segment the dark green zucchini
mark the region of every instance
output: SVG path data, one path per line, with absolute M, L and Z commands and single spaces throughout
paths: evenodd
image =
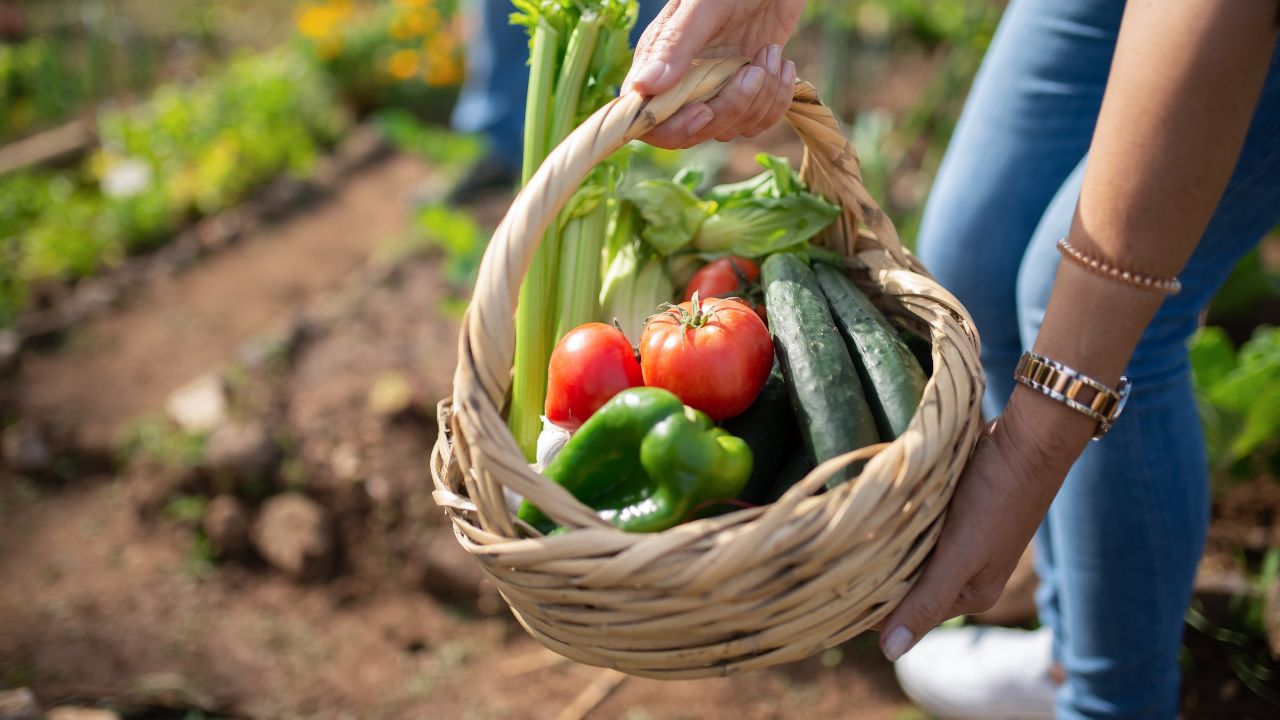
M 803 446 L 797 446 L 778 473 L 771 481 L 760 503 L 765 504 L 776 502 L 783 494 L 807 475 L 815 466 Z
M 898 328 L 898 334 L 918 362 L 927 379 L 932 375 L 932 346 L 929 340 L 906 328 Z
M 781 368 L 775 357 L 774 366 L 766 383 L 755 401 L 745 412 L 722 423 L 723 429 L 745 441 L 752 451 L 754 461 L 752 472 L 738 499 L 753 504 L 761 504 L 765 493 L 793 450 L 800 445 L 800 435 Z
M 859 289 L 845 273 L 835 267 L 819 264 L 814 270 L 817 281 L 830 306 L 832 314 L 852 357 L 881 437 L 887 440 L 895 439 L 904 432 L 919 405 L 926 381 L 924 373 L 911 351 L 898 335 L 896 329 Z
M 806 261 L 796 254 L 780 253 L 769 257 L 762 265 L 762 278 L 776 353 L 786 379 L 790 398 L 810 458 L 815 464 L 879 441 L 875 422 L 847 347 L 835 324 L 813 272 Z M 856 467 L 830 480 L 827 487 L 834 487 L 856 474 Z

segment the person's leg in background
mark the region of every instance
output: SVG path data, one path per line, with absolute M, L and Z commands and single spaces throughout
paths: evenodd
M 456 131 L 481 134 L 487 142 L 487 154 L 471 168 L 450 192 L 450 202 L 466 202 L 484 191 L 513 188 L 519 178 L 522 153 L 521 142 L 525 96 L 528 79 L 528 40 L 525 28 L 509 24 L 509 16 L 515 9 L 509 0 L 473 0 L 464 6 L 469 36 L 466 45 L 466 78 L 452 115 L 452 125 Z
M 1058 625 L 1066 628 L 1060 651 L 1067 679 L 1058 695 L 1057 718 L 1174 718 L 1178 712 L 1179 655 L 1184 621 L 1209 520 L 1208 478 L 1201 424 L 1194 399 L 1186 342 L 1197 328 L 1199 315 L 1241 257 L 1280 221 L 1280 48 L 1238 166 L 1207 231 L 1182 276 L 1183 292 L 1167 299 L 1143 337 L 1126 371 L 1134 386 L 1122 418 L 1107 437 L 1089 447 L 1074 466 L 1050 510 L 1047 525 L 1053 552 L 1050 582 L 1057 590 Z M 1018 307 L 1023 345 L 1029 348 L 1038 332 L 1059 259 L 1055 241 L 1067 233 L 1079 194 L 1083 161 L 1055 198 L 1028 249 L 1019 277 Z
M 1113 0 L 1013 0 L 1007 9 L 973 85 L 926 204 L 917 246 L 920 258 L 941 283 L 966 304 L 982 338 L 982 360 L 989 379 L 984 412 L 990 418 L 999 413 L 1013 388 L 1012 372 L 1021 351 L 1014 305 L 1017 273 L 1024 252 L 1042 216 L 1060 186 L 1087 151 L 1101 103 L 1123 6 Z
M 983 412 L 989 418 L 999 414 L 1014 387 L 1013 371 L 1022 349 L 1015 304 L 1017 276 L 1024 252 L 1053 197 L 1087 151 L 1101 105 L 1124 5 L 1113 0 L 1091 0 L 1067 3 L 1056 0 L 1014 0 L 1007 9 L 971 91 L 926 204 L 918 246 L 920 258 L 941 283 L 962 301 L 973 317 L 982 339 L 982 359 L 987 381 Z M 1036 593 L 1041 623 L 1054 629 L 1054 657 L 1063 633 L 1056 623 L 1056 587 L 1042 580 Z M 1035 540 L 1035 565 L 1041 578 L 1052 575 L 1053 552 L 1046 520 Z
M 515 9 L 510 0 L 471 0 L 466 7 L 470 36 L 467 43 L 467 76 L 453 113 L 452 124 L 457 131 L 482 134 L 488 143 L 488 153 L 463 176 L 449 194 L 449 202 L 466 202 L 487 191 L 513 188 L 520 176 L 522 153 L 522 136 L 526 95 L 529 74 L 528 61 L 529 42 L 525 27 L 511 25 L 508 18 Z M 662 3 L 652 0 L 643 0 L 639 5 L 638 21 L 631 34 L 633 43 L 661 8 Z

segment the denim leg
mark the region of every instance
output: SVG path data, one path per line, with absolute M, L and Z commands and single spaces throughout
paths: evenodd
M 1013 388 L 1012 373 L 1022 349 L 1015 306 L 1017 274 L 1024 252 L 1050 201 L 1086 152 L 1094 130 L 1124 5 L 1113 0 L 1014 0 L 1007 9 L 972 88 L 926 205 L 918 245 L 919 257 L 937 278 L 967 306 L 982 337 L 982 359 L 988 385 L 983 407 L 988 418 L 998 415 Z M 1055 630 L 1055 658 L 1063 632 L 1057 621 L 1056 585 L 1041 581 L 1037 596 L 1041 622 Z M 1053 553 L 1046 520 L 1036 538 L 1036 568 L 1041 578 L 1052 576 Z
M 1060 718 L 1174 718 L 1178 710 L 1179 656 L 1184 618 L 1207 528 L 1209 508 L 1207 465 L 1201 426 L 1194 400 L 1186 342 L 1197 326 L 1199 314 L 1237 263 L 1280 219 L 1280 53 L 1279 49 L 1239 162 L 1207 230 L 1181 277 L 1184 291 L 1167 299 L 1143 336 L 1126 372 L 1135 385 L 1122 419 L 1104 440 L 1090 445 L 1069 474 L 1042 530 L 1053 559 L 1040 578 L 1056 592 L 1057 628 L 1061 628 L 1059 655 L 1068 679 L 1059 694 L 1057 713 Z M 1027 251 L 1018 281 L 1018 310 L 1023 344 L 1030 348 L 1041 325 L 1059 258 L 1054 245 L 1067 232 L 1078 199 L 1084 160 L 1055 196 Z
M 1095 126 L 1124 4 L 1113 0 L 1013 0 L 1005 13 L 978 74 L 936 178 L 922 220 L 918 249 L 922 262 L 971 312 L 982 339 L 982 359 L 989 383 L 983 409 L 990 418 L 999 413 L 1012 389 L 1012 373 L 1021 350 L 1015 309 L 1015 283 L 1023 252 L 1053 195 L 1086 152 Z
M 453 127 L 459 131 L 480 133 L 488 139 L 491 155 L 518 168 L 522 157 L 522 135 L 528 77 L 529 40 L 524 28 L 511 25 L 508 19 L 514 8 L 510 0 L 471 0 L 466 7 L 467 17 L 473 36 L 467 44 L 467 76 L 453 112 Z M 632 33 L 633 43 L 661 8 L 662 3 L 655 0 L 645 0 L 639 3 L 639 18 Z

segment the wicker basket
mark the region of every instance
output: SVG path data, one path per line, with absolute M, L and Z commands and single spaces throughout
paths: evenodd
M 825 462 L 774 504 L 683 524 L 662 533 L 629 535 L 606 524 L 564 489 L 530 469 L 501 415 L 511 380 L 514 344 L 513 317 L 520 283 L 543 232 L 592 167 L 628 141 L 642 135 L 688 102 L 710 98 L 745 61 L 730 59 L 699 63 L 676 89 L 650 99 L 628 93 L 596 112 L 551 153 L 510 209 L 490 242 L 460 337 L 453 398 L 439 404 L 440 433 L 431 459 L 436 500 L 451 518 L 460 544 L 479 561 L 524 627 L 548 648 L 577 661 L 649 677 L 672 679 L 727 675 L 800 659 L 855 636 L 883 618 L 905 594 L 937 538 L 948 501 L 980 429 L 979 401 L 983 390 L 977 335 L 965 310 L 901 247 L 894 227 L 861 185 L 858 157 L 811 85 L 799 82 L 786 119 L 804 143 L 803 180 L 845 210 L 820 241 L 844 257 L 853 277 L 889 312 L 929 334 L 934 368 L 915 418 L 901 438 Z M 525 496 L 570 532 L 536 539 L 518 530 L 504 500 L 503 486 Z M 818 496 L 824 480 L 849 462 L 870 458 L 858 479 Z

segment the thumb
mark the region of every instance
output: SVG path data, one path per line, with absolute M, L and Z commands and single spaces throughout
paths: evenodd
M 699 0 L 672 0 L 645 33 L 636 54 L 639 61 L 624 84 L 624 89 L 633 89 L 645 95 L 655 95 L 674 87 L 688 71 L 694 59 L 725 21 L 725 3 L 703 2 Z
M 881 651 L 888 660 L 895 661 L 913 647 L 922 636 L 937 625 L 948 619 L 947 614 L 952 607 L 967 579 L 963 573 L 955 571 L 959 563 L 950 563 L 935 553 L 929 560 L 921 577 L 896 608 L 883 623 L 880 635 Z

